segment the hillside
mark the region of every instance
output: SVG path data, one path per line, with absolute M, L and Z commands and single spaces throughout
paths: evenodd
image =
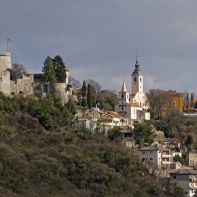
M 88 130 L 84 129 L 78 130 L 74 130 L 69 127 L 72 116 L 75 112 L 76 106 L 71 102 L 62 108 L 57 101 L 55 101 L 50 97 L 44 100 L 33 98 L 26 99 L 22 98 L 10 99 L 0 95 L 0 190 L 1 196 L 11 197 L 26 196 L 30 197 L 45 196 L 106 196 L 133 196 L 137 197 L 144 196 L 159 196 L 163 197 L 168 196 L 173 196 L 174 188 L 165 182 L 162 183 L 153 176 L 149 175 L 146 169 L 136 161 L 132 155 L 131 150 L 126 149 L 120 140 L 110 141 L 103 133 L 97 133 L 93 134 Z

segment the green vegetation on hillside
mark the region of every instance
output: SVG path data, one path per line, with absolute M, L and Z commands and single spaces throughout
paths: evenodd
M 94 133 L 84 128 L 77 130 L 71 129 L 69 126 L 76 109 L 75 103 L 71 101 L 63 107 L 58 101 L 50 97 L 44 99 L 32 98 L 7 98 L 0 94 L 0 190 L 1 196 L 31 196 L 94 196 L 133 196 L 137 197 L 144 196 L 173 196 L 174 188 L 165 183 L 161 184 L 158 179 L 153 176 L 148 174 L 146 169 L 141 165 L 133 155 L 131 150 L 126 149 L 120 140 L 116 140 L 118 137 L 108 139 L 103 133 Z M 111 136 L 117 136 L 118 131 L 114 130 L 115 134 L 111 133 Z

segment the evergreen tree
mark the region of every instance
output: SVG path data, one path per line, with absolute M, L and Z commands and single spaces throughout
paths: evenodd
M 56 82 L 56 76 L 53 64 L 53 61 L 51 57 L 49 56 L 45 59 L 43 68 L 42 70 L 44 74 L 44 81 L 47 82 L 52 82 L 52 83 Z
M 86 81 L 84 79 L 81 91 L 82 95 L 82 97 L 85 97 L 86 99 L 87 95 L 87 88 Z
M 87 104 L 89 109 L 90 109 L 95 105 L 96 101 L 96 92 L 94 88 L 91 84 L 88 84 L 87 99 Z
M 82 98 L 81 103 L 82 106 L 85 107 L 87 106 L 87 89 L 86 82 L 84 79 L 81 91 Z
M 186 97 L 186 107 L 187 109 L 190 105 L 189 98 L 189 94 L 187 92 Z
M 57 82 L 62 83 L 64 83 L 66 80 L 66 68 L 62 58 L 58 55 L 53 59 L 53 63 L 56 75 L 57 81 Z
M 194 106 L 194 93 L 191 93 L 190 103 L 190 107 L 193 108 Z

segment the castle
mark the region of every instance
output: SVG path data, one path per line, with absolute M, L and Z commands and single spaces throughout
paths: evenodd
M 66 70 L 66 78 L 65 83 L 43 83 L 43 75 L 42 73 L 38 74 L 24 74 L 19 78 L 12 77 L 14 72 L 12 69 L 11 56 L 9 52 L 3 52 L 5 53 L 0 53 L 0 92 L 2 92 L 5 96 L 9 96 L 20 95 L 25 97 L 29 95 L 35 95 L 40 94 L 44 96 L 48 93 L 52 94 L 56 97 L 60 99 L 61 103 L 64 105 L 72 94 L 72 90 L 68 83 L 69 71 L 70 70 Z
M 124 81 L 120 92 L 119 93 L 119 103 L 116 107 L 116 111 L 120 114 L 125 117 L 130 121 L 130 124 L 132 127 L 135 122 L 139 122 L 143 120 L 150 120 L 150 113 L 147 111 L 149 107 L 147 100 L 147 98 L 143 90 L 143 75 L 142 75 L 138 61 L 136 61 L 135 68 L 131 76 L 131 85 L 132 89 L 130 94 L 127 90 L 125 82 Z

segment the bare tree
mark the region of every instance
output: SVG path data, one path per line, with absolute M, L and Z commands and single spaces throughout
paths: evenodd
M 12 64 L 12 70 L 11 75 L 12 79 L 16 80 L 17 79 L 21 78 L 23 74 L 27 74 L 27 72 L 24 66 L 20 64 L 16 63 Z
M 173 100 L 172 98 L 166 91 L 157 89 L 151 89 L 147 94 L 148 99 L 149 101 L 150 109 L 152 113 L 154 118 L 157 119 L 161 119 L 163 114 L 166 110 L 173 109 L 174 109 Z
M 101 89 L 101 85 L 97 82 L 91 79 L 86 80 L 86 83 L 89 84 L 93 86 L 95 90 L 97 95 L 99 94 L 97 93 L 99 93 Z

